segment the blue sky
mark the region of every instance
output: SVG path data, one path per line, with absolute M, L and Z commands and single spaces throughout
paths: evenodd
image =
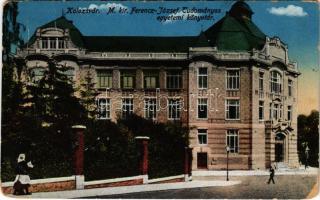
M 161 7 L 172 8 L 183 7 L 210 8 L 221 9 L 221 13 L 213 14 L 214 20 L 196 22 L 184 20 L 180 21 L 166 23 L 162 23 L 156 20 L 157 14 L 108 14 L 102 11 L 112 3 L 107 1 L 99 2 L 92 1 L 88 2 L 37 2 L 29 1 L 19 3 L 19 10 L 18 21 L 27 26 L 29 31 L 22 33 L 24 38 L 30 37 L 34 32 L 36 28 L 62 15 L 62 10 L 67 11 L 67 7 L 78 8 L 84 8 L 100 6 L 102 12 L 98 14 L 66 14 L 65 16 L 74 22 L 83 35 L 111 35 L 115 36 L 126 35 L 142 35 L 149 36 L 153 35 L 162 36 L 179 36 L 198 35 L 201 30 L 205 30 L 224 16 L 234 2 L 228 1 L 204 2 L 133 2 L 120 1 L 115 3 L 129 9 L 129 13 L 133 7 L 140 8 L 156 8 Z M 277 36 L 289 46 L 289 58 L 299 63 L 300 70 L 303 74 L 300 79 L 299 88 L 301 88 L 299 92 L 301 100 L 299 104 L 299 112 L 303 113 L 307 113 L 312 109 L 317 108 L 319 86 L 318 82 L 319 70 L 316 74 L 312 69 L 318 69 L 318 59 L 317 52 L 319 29 L 319 9 L 317 3 L 309 3 L 297 1 L 271 2 L 267 1 L 247 1 L 254 13 L 253 18 L 254 23 L 268 36 Z M 306 91 L 305 85 L 315 85 Z M 170 14 L 160 14 L 167 16 Z

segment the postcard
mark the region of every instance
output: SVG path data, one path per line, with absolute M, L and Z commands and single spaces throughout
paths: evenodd
M 316 1 L 236 1 L 16 1 L 2 1 L 2 31 L 1 134 L 1 185 L 3 198 L 100 198 L 213 199 L 302 199 L 317 198 L 319 190 L 318 178 L 319 158 L 319 6 Z

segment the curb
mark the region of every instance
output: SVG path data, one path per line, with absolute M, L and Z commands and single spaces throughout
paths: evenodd
M 211 187 L 218 186 L 230 186 L 242 183 L 239 181 L 192 181 L 190 182 L 169 183 L 163 184 L 137 185 L 133 186 L 124 186 L 108 188 L 97 188 L 93 189 L 75 190 L 66 191 L 50 192 L 33 193 L 32 195 L 22 196 L 21 197 L 30 199 L 35 198 L 69 198 L 94 197 L 110 195 L 124 194 L 142 192 L 156 191 L 167 190 L 181 189 L 192 188 Z M 13 197 L 15 198 L 20 196 L 8 195 L 8 197 Z

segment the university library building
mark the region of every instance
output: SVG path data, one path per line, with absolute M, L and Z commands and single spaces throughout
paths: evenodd
M 66 73 L 74 82 L 74 87 L 78 87 L 87 76 L 91 76 L 99 93 L 96 98 L 98 107 L 98 119 L 116 121 L 118 117 L 125 117 L 131 113 L 160 122 L 179 121 L 192 128 L 189 135 L 190 146 L 192 150 L 192 170 L 226 169 L 227 147 L 229 151 L 229 169 L 265 169 L 275 162 L 293 168 L 298 166 L 297 141 L 297 87 L 299 72 L 296 64 L 288 60 L 288 46 L 277 37 L 269 38 L 254 24 L 252 17 L 254 13 L 245 2 L 239 1 L 232 5 L 224 17 L 196 36 L 178 37 L 130 36 L 84 36 L 73 22 L 62 16 L 37 28 L 35 32 L 26 45 L 17 52 L 16 59 L 24 62 L 21 78 L 28 82 L 37 82 L 48 68 L 48 61 L 53 60 L 61 67 L 67 67 Z

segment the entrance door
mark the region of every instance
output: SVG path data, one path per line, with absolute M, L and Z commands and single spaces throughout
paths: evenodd
M 207 169 L 207 153 L 197 153 L 197 168 L 200 169 Z
M 284 152 L 285 144 L 284 146 L 285 135 L 281 133 L 278 133 L 275 138 L 275 161 L 278 162 L 284 162 Z

